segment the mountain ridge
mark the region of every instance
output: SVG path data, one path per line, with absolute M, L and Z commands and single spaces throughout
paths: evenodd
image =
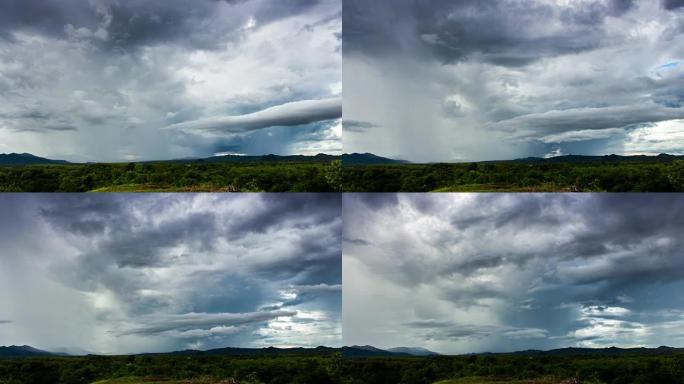
M 327 346 L 282 348 L 272 347 L 252 348 L 230 347 L 201 350 L 188 349 L 176 351 L 155 353 L 143 353 L 129 354 L 133 356 L 172 355 L 189 356 L 244 356 L 248 355 L 259 356 L 294 355 L 300 356 L 325 354 L 341 352 L 343 356 L 356 358 L 377 357 L 426 357 L 449 356 L 493 356 L 500 355 L 533 357 L 550 356 L 618 356 L 641 355 L 656 355 L 680 353 L 684 353 L 684 348 L 661 346 L 654 348 L 639 347 L 629 348 L 608 347 L 602 348 L 567 347 L 548 350 L 539 350 L 533 349 L 508 352 L 492 352 L 472 353 L 456 355 L 443 355 L 421 347 L 398 347 L 382 349 L 369 345 L 353 345 L 340 347 L 325 347 Z M 57 356 L 86 356 L 84 355 L 69 355 L 65 353 L 51 352 L 25 345 L 19 346 L 14 345 L 10 346 L 0 346 L 0 358 L 11 358 Z
M 228 163 L 243 164 L 247 163 L 312 162 L 328 162 L 340 159 L 345 166 L 419 164 L 455 164 L 480 163 L 484 164 L 501 163 L 546 164 L 560 163 L 619 162 L 649 161 L 654 162 L 670 162 L 676 160 L 684 160 L 684 155 L 675 155 L 664 153 L 655 156 L 649 155 L 563 155 L 549 158 L 539 157 L 529 157 L 506 160 L 496 160 L 478 161 L 413 163 L 409 161 L 384 157 L 369 153 L 345 153 L 341 155 L 333 155 L 321 153 L 314 155 L 277 155 L 273 154 L 259 155 L 223 155 L 195 158 L 184 158 L 164 160 L 126 161 L 98 163 L 88 162 L 71 162 L 64 160 L 46 158 L 27 153 L 0 153 L 0 166 L 47 165 L 53 164 L 62 165 L 98 164 L 145 163 Z
M 0 346 L 0 357 L 21 357 L 44 356 L 55 356 L 59 354 L 57 354 L 42 350 L 26 345 L 19 346 L 15 345 L 9 346 Z
M 2 153 L 0 156 L 0 165 L 36 165 L 59 164 L 71 164 L 64 160 L 55 160 L 37 156 L 29 153 Z

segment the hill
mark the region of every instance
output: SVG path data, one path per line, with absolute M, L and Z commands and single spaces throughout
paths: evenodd
M 415 356 L 436 356 L 441 355 L 437 353 L 421 347 L 397 347 L 393 348 L 390 348 L 386 350 L 393 353 L 403 353 Z
M 232 347 L 213 349 L 204 351 L 196 350 L 189 350 L 177 351 L 169 353 L 171 355 L 209 356 L 307 356 L 331 354 L 339 351 L 339 349 L 328 347 L 320 346 L 315 348 L 278 348 L 274 347 L 258 348 L 238 348 Z
M 349 154 L 344 154 L 341 156 L 342 162 L 345 166 L 368 165 L 395 164 L 404 164 L 409 163 L 406 161 L 387 158 L 378 156 L 374 154 L 370 153 L 353 153 Z
M 398 347 L 386 349 L 386 350 L 377 348 L 369 345 L 361 346 L 356 345 L 352 346 L 346 346 L 342 348 L 342 353 L 344 357 L 353 357 L 357 358 L 372 357 L 397 357 L 420 356 L 438 356 L 439 354 L 424 348 L 416 347 Z
M 539 350 L 530 350 L 518 351 L 510 353 L 488 353 L 488 355 L 507 355 L 530 356 L 635 356 L 671 354 L 684 352 L 684 348 L 677 348 L 665 346 L 661 346 L 656 348 L 647 348 L 643 347 L 637 348 L 620 348 L 616 347 L 600 348 L 578 348 L 572 347 L 549 350 L 545 351 Z
M 599 162 L 610 163 L 633 162 L 671 162 L 671 161 L 684 159 L 684 156 L 672 155 L 662 153 L 656 156 L 639 155 L 623 156 L 614 154 L 601 156 L 575 155 L 566 155 L 547 158 L 531 157 L 517 159 L 508 161 L 516 163 L 533 164 L 573 163 L 586 163 Z M 502 160 L 500 161 L 484 162 L 482 163 L 505 162 L 508 160 Z
M 0 346 L 0 358 L 5 357 L 23 357 L 46 356 L 51 356 L 55 354 L 49 352 L 37 349 L 27 345 L 20 346 L 16 346 Z
M 36 165 L 59 164 L 69 164 L 69 162 L 62 160 L 54 160 L 40 157 L 27 153 L 11 153 L 7 154 L 0 154 L 0 166 L 15 165 Z
M 319 153 L 319 154 L 313 156 L 303 155 L 286 155 L 284 156 L 271 154 L 259 156 L 226 155 L 195 159 L 183 159 L 169 160 L 169 162 L 174 162 L 187 163 L 191 162 L 196 163 L 234 163 L 238 164 L 253 163 L 314 163 L 329 162 L 341 159 L 341 156 L 331 155 Z
M 238 164 L 261 163 L 326 163 L 335 160 L 340 160 L 342 156 L 323 154 L 321 153 L 313 156 L 303 155 L 286 155 L 284 156 L 271 154 L 256 156 L 230 155 L 213 156 L 204 158 L 191 158 L 164 160 L 153 160 L 136 162 L 141 164 L 152 163 L 231 163 Z M 28 153 L 11 153 L 9 154 L 0 154 L 0 166 L 7 165 L 36 165 L 59 164 L 110 164 L 108 163 L 73 163 L 63 160 L 54 160 L 41 157 Z

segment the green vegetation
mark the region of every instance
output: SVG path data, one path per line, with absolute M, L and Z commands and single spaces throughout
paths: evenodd
M 475 377 L 473 378 L 466 378 L 440 381 L 434 384 L 563 384 L 570 383 L 573 381 L 564 380 L 560 380 L 553 378 L 544 378 L 528 380 L 498 380 L 495 378 L 487 378 Z
M 498 355 L 464 356 L 345 358 L 342 366 L 341 383 L 348 384 L 482 384 L 489 383 L 512 384 L 684 384 L 684 352 L 658 354 L 604 355 L 582 355 L 532 356 L 497 354 Z
M 339 160 L 322 162 L 282 162 L 224 163 L 180 162 L 48 165 L 8 166 L 0 167 L 0 192 L 83 192 L 87 191 L 110 192 L 168 192 L 172 191 L 195 192 L 212 191 L 235 192 L 254 192 L 258 191 L 277 192 L 298 191 L 321 192 L 340 191 L 341 165 Z
M 437 191 L 442 192 L 564 192 L 598 191 L 619 192 L 631 191 L 640 192 L 661 192 L 684 191 L 684 160 L 664 161 L 647 160 L 641 161 L 602 161 L 549 163 L 499 162 L 484 163 L 432 164 L 405 164 L 348 166 L 344 166 L 342 180 L 345 192 L 394 192 L 398 191 L 415 192 Z
M 158 383 L 173 384 L 291 384 L 338 384 L 341 359 L 339 352 L 312 356 L 196 356 L 164 355 L 108 356 L 65 357 L 41 357 L 0 359 L 0 384 L 135 384 L 139 383 L 154 384 Z

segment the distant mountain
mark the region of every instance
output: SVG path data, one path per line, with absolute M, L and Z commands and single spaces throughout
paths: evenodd
M 399 160 L 382 157 L 375 155 L 371 153 L 352 153 L 350 154 L 343 154 L 341 157 L 343 165 L 365 165 L 388 164 L 403 164 L 408 162 L 404 160 Z
M 342 352 L 345 357 L 386 357 L 431 356 L 437 356 L 439 354 L 424 348 L 418 347 L 398 347 L 386 349 L 381 349 L 368 345 L 362 346 L 355 345 L 351 346 L 342 347 Z
M 313 156 L 303 155 L 288 155 L 284 156 L 269 154 L 270 155 L 254 156 L 229 155 L 206 157 L 208 158 L 189 158 L 165 160 L 142 161 L 139 163 L 233 163 L 237 164 L 256 163 L 314 163 L 329 162 L 335 160 L 340 160 L 342 156 L 323 154 L 318 154 Z M 40 165 L 53 164 L 86 164 L 84 163 L 72 163 L 62 160 L 54 160 L 40 157 L 27 153 L 19 154 L 15 153 L 9 154 L 0 154 L 0 166 Z
M 397 347 L 393 348 L 390 348 L 386 350 L 393 353 L 399 353 L 412 355 L 417 356 L 435 356 L 440 354 L 429 350 L 425 348 L 419 347 Z
M 345 357 L 354 357 L 358 358 L 373 357 L 382 357 L 405 356 L 411 356 L 406 353 L 396 353 L 370 346 L 369 345 L 363 346 L 353 345 L 355 346 L 348 346 L 342 347 L 342 355 Z
M 214 349 L 202 351 L 193 349 L 163 353 L 144 353 L 139 355 L 176 355 L 199 356 L 272 356 L 277 355 L 298 356 L 321 355 L 340 352 L 341 348 L 336 348 L 320 346 L 315 348 L 278 348 L 274 347 L 258 348 L 235 348 L 231 347 Z M 93 354 L 83 350 L 77 351 L 69 349 L 58 349 L 57 352 L 49 352 L 37 349 L 27 345 L 22 346 L 0 346 L 0 358 L 7 357 L 57 356 L 81 356 Z
M 619 348 L 615 347 L 603 348 L 578 348 L 572 347 L 549 350 L 527 350 L 504 353 L 495 353 L 491 352 L 477 353 L 471 353 L 466 355 L 488 356 L 527 356 L 531 357 L 552 356 L 632 356 L 655 355 L 664 355 L 678 353 L 684 353 L 684 348 L 676 348 L 665 346 L 661 346 L 657 348 Z M 440 354 L 431 351 L 424 348 L 416 347 L 412 348 L 408 347 L 402 347 L 392 348 L 385 350 L 368 345 L 362 346 L 355 345 L 343 347 L 342 352 L 345 357 L 363 358 L 372 357 L 423 357 L 440 356 Z
M 242 356 L 249 355 L 299 355 L 318 355 L 339 352 L 339 348 L 335 348 L 320 346 L 315 348 L 278 348 L 274 347 L 258 348 L 236 348 L 232 347 L 213 349 L 204 351 L 196 350 L 189 350 L 177 351 L 169 353 L 175 355 L 191 355 L 195 356 L 200 355 Z
M 660 154 L 656 156 L 639 155 L 623 156 L 612 154 L 611 155 L 597 156 L 573 155 L 566 155 L 548 158 L 530 157 L 512 160 L 508 162 L 535 164 L 544 163 L 576 163 L 599 162 L 607 162 L 611 163 L 620 162 L 669 162 L 676 160 L 684 159 L 684 156 L 680 156 L 667 154 Z M 493 162 L 506 162 L 508 161 L 490 161 Z
M 549 350 L 545 351 L 539 350 L 527 350 L 501 354 L 508 355 L 537 356 L 613 356 L 636 355 L 658 355 L 684 352 L 684 348 L 677 348 L 665 346 L 661 346 L 657 348 L 647 348 L 643 347 L 635 348 L 620 348 L 616 347 L 600 348 L 578 348 L 572 347 Z
M 11 153 L 9 154 L 0 154 L 0 165 L 33 165 L 56 164 L 68 164 L 69 162 L 62 160 L 54 160 L 40 157 L 27 153 Z
M 305 162 L 329 162 L 335 160 L 340 160 L 340 156 L 324 154 L 321 153 L 313 156 L 301 155 L 287 155 L 283 156 L 271 154 L 268 155 L 256 156 L 230 155 L 214 156 L 206 158 L 194 159 L 186 159 L 170 160 L 173 162 L 192 162 L 215 163 L 244 163 L 267 162 L 275 163 L 278 162 L 296 162 L 300 163 Z
M 16 346 L 0 346 L 0 358 L 7 357 L 20 357 L 43 356 L 50 356 L 54 354 L 52 353 L 37 349 L 27 345 L 21 346 Z

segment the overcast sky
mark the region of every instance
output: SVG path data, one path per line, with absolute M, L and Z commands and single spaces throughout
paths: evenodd
M 337 153 L 341 151 L 341 0 L 199 0 L 190 3 L 182 0 L 2 0 L 0 9 L 0 153 L 21 152 L 76 161 L 111 161 L 163 159 L 224 153 L 265 154 L 296 154 Z
M 415 161 L 452 161 L 506 159 L 530 156 L 549 156 L 565 154 L 657 154 L 662 152 L 684 154 L 684 5 L 681 0 L 512 0 L 490 1 L 468 0 L 344 0 L 344 152 L 368 152 Z
M 344 344 L 370 344 L 378 347 L 421 346 L 443 353 L 498 352 L 578 346 L 589 347 L 684 346 L 684 214 L 684 197 L 675 195 L 612 194 L 344 194 L 343 263 Z
M 317 194 L 162 194 L 140 195 L 113 194 L 85 196 L 15 194 L 0 198 L 0 345 L 28 345 L 53 351 L 65 347 L 68 352 L 116 353 L 159 352 L 192 348 L 287 346 L 339 346 L 341 342 L 341 203 L 339 195 Z

